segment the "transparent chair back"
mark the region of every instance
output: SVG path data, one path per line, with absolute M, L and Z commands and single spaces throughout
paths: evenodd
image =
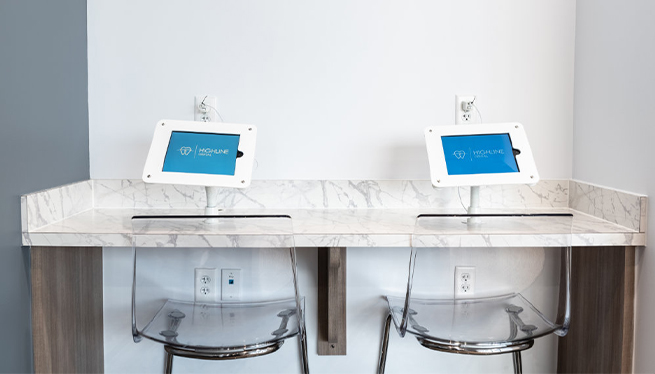
M 529 342 L 529 347 L 534 339 L 550 333 L 566 335 L 570 320 L 569 293 L 572 215 L 568 214 L 545 214 L 541 215 L 426 215 L 418 217 L 413 235 L 406 294 L 386 297 L 395 326 L 401 337 L 408 333 L 416 336 L 421 344 L 433 349 L 475 354 L 503 353 L 506 348 Z M 461 292 L 456 297 L 455 269 L 459 266 L 474 267 L 474 294 Z
M 227 351 L 272 346 L 301 333 L 303 306 L 297 287 L 295 253 L 291 218 L 286 216 L 191 216 L 147 217 L 141 216 L 132 218 L 134 258 L 134 268 L 132 306 L 132 332 L 136 342 L 146 338 L 174 347 L 199 350 L 221 348 Z M 223 292 L 222 271 L 237 269 L 241 272 L 238 281 L 241 294 L 231 298 L 232 292 Z M 198 288 L 203 286 L 202 282 L 208 282 L 211 294 L 201 300 L 197 299 Z M 196 269 L 206 269 L 217 276 L 199 281 L 196 277 Z

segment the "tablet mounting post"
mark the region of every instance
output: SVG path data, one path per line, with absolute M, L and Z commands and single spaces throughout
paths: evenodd
M 205 186 L 206 195 L 206 199 L 207 203 L 205 209 L 205 215 L 216 215 L 221 209 L 218 208 L 218 187 L 212 186 Z
M 467 209 L 468 214 L 478 214 L 480 211 L 479 194 L 480 186 L 470 186 L 470 204 L 468 210 Z M 481 223 L 478 217 L 471 217 L 467 219 L 467 223 L 472 225 Z

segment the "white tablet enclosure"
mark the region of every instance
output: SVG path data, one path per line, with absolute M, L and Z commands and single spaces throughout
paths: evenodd
M 429 127 L 425 129 L 425 134 L 432 184 L 437 187 L 473 186 L 507 184 L 535 184 L 539 181 L 539 177 L 530 146 L 523 126 L 519 123 L 487 124 L 440 126 Z
M 251 125 L 216 122 L 204 122 L 169 120 L 162 120 L 157 123 L 144 169 L 142 178 L 145 182 L 156 183 L 225 187 L 244 188 L 250 184 L 255 150 L 257 128 Z

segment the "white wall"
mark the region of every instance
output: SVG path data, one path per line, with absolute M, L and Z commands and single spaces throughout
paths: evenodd
M 259 128 L 256 179 L 429 179 L 422 129 L 428 125 L 454 123 L 454 94 L 478 94 L 477 103 L 486 122 L 519 121 L 526 126 L 542 179 L 571 178 L 572 168 L 573 73 L 575 2 L 568 0 L 368 1 L 252 1 L 88 1 L 90 156 L 92 178 L 139 178 L 155 124 L 160 118 L 192 119 L 193 95 L 216 94 L 224 120 L 256 124 Z M 316 317 L 308 313 L 310 364 L 314 372 L 375 372 L 385 306 L 379 295 L 397 283 L 383 271 L 405 262 L 409 254 L 397 249 L 353 249 L 348 252 L 348 356 L 326 357 L 316 356 Z M 148 341 L 134 345 L 129 334 L 130 250 L 113 249 L 104 251 L 105 313 L 105 363 L 107 372 L 156 372 L 161 370 L 162 348 Z M 392 336 L 388 371 L 443 372 L 511 372 L 511 358 L 506 355 L 482 358 L 433 353 L 419 348 L 415 340 Z M 219 363 L 176 361 L 178 371 L 285 372 L 284 365 L 297 359 L 297 347 L 290 341 L 280 354 L 245 362 Z M 524 355 L 526 372 L 555 371 L 555 338 L 542 339 Z M 305 251 L 300 256 L 301 286 L 308 305 L 316 305 L 316 251 Z
M 386 316 L 387 306 L 381 295 L 403 295 L 407 280 L 408 248 L 348 248 L 347 279 L 347 328 L 348 354 L 344 356 L 317 356 L 317 280 L 315 270 L 317 266 L 317 251 L 313 249 L 298 249 L 300 289 L 306 299 L 308 346 L 310 370 L 314 373 L 375 373 L 382 333 L 382 324 Z M 419 256 L 421 261 L 417 267 L 413 292 L 420 296 L 428 289 L 452 296 L 453 277 L 443 269 L 452 269 L 462 257 L 470 257 L 466 264 L 476 266 L 477 272 L 476 294 L 483 295 L 488 294 L 491 282 L 505 293 L 517 291 L 516 287 L 509 289 L 487 275 L 492 268 L 503 279 L 511 278 L 527 298 L 551 319 L 557 311 L 552 300 L 559 296 L 554 273 L 560 261 L 553 261 L 558 252 L 551 250 L 533 249 L 529 251 L 515 248 L 499 249 L 481 248 L 476 253 L 461 249 L 439 252 L 430 259 L 423 251 Z M 130 319 L 132 272 L 132 248 L 108 248 L 103 251 L 104 273 L 104 325 L 105 373 L 161 373 L 163 362 L 163 349 L 161 345 L 145 339 L 137 345 L 132 341 Z M 437 353 L 423 348 L 409 335 L 403 340 L 392 330 L 390 340 L 387 368 L 390 373 L 490 373 L 512 372 L 512 361 L 509 355 L 482 357 Z M 287 341 L 281 350 L 272 355 L 249 360 L 218 362 L 182 359 L 174 359 L 174 372 L 279 373 L 300 373 L 299 351 L 296 339 Z M 537 340 L 534 347 L 523 354 L 524 369 L 527 373 L 556 371 L 557 336 L 552 335 Z M 188 260 L 177 257 L 176 265 L 189 266 Z M 506 271 L 508 260 L 511 264 L 512 272 Z M 178 276 L 180 283 L 192 281 Z M 160 261 L 160 268 L 170 268 L 170 263 L 166 266 Z
M 578 0 L 577 7 L 575 72 L 575 107 L 573 177 L 580 180 L 649 195 L 651 199 L 655 198 L 655 168 L 652 148 L 655 137 L 655 74 L 653 70 L 655 63 L 655 24 L 652 19 L 655 14 L 655 2 L 648 0 L 615 1 L 611 0 Z M 652 252 L 655 246 L 655 219 L 651 218 L 647 229 L 650 233 L 646 249 L 639 250 L 637 278 L 637 310 L 634 372 L 638 373 L 655 371 L 655 357 L 652 353 L 655 333 L 655 292 L 655 256 Z M 652 199 L 648 216 L 653 217 L 654 213 Z
M 570 178 L 575 4 L 569 0 L 535 0 L 403 1 L 397 0 L 275 1 L 261 0 L 227 1 L 88 0 L 90 159 L 91 178 L 139 178 L 155 123 L 162 118 L 193 119 L 193 97 L 197 94 L 218 95 L 220 111 L 226 121 L 256 124 L 259 128 L 256 179 L 429 179 L 422 129 L 430 125 L 454 124 L 454 94 L 478 94 L 477 103 L 486 122 L 520 121 L 526 126 L 542 178 Z

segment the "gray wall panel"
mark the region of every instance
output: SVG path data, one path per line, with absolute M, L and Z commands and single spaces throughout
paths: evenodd
M 32 372 L 31 332 L 30 327 L 29 248 L 21 248 L 20 225 L 20 194 L 89 178 L 88 133 L 86 0 L 0 0 L 0 317 L 4 337 L 0 341 L 0 372 Z

